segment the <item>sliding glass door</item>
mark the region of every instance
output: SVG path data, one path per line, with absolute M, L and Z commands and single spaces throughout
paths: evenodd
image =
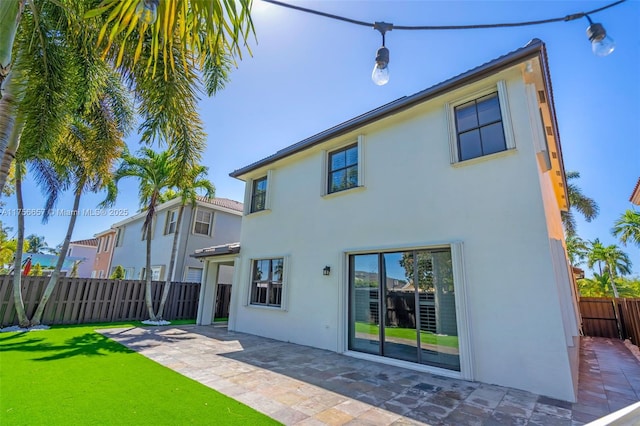
M 350 255 L 349 349 L 458 371 L 460 368 L 451 254 L 450 249 L 425 249 L 395 252 L 387 252 Z

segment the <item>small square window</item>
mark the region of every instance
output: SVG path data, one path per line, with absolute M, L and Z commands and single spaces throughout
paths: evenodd
M 250 211 L 251 213 L 267 209 L 266 208 L 267 184 L 267 176 L 259 179 L 254 180 L 252 189 L 251 198 L 251 207 Z
M 354 144 L 345 148 L 329 153 L 328 158 L 328 188 L 327 193 L 332 193 L 341 191 L 355 187 L 359 185 L 358 178 L 359 173 L 358 170 L 358 144 Z
M 458 161 L 462 161 L 507 150 L 507 146 L 502 121 L 498 93 L 495 92 L 455 107 L 455 119 L 458 148 Z

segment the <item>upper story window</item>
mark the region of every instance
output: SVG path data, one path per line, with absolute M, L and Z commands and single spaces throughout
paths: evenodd
M 327 172 L 328 178 L 328 186 L 327 193 L 332 193 L 337 192 L 358 186 L 358 178 L 359 174 L 358 169 L 358 145 L 357 143 L 335 151 L 328 153 L 328 168 Z
M 99 253 L 100 251 L 101 246 L 102 238 L 100 238 L 99 237 L 97 246 L 96 251 L 96 253 Z
M 116 236 L 115 245 L 118 247 L 122 246 L 124 235 L 124 228 L 118 228 L 116 232 Z
M 455 107 L 456 128 L 458 143 L 458 159 L 462 161 L 506 150 L 506 143 L 498 97 L 498 92 L 490 94 Z
M 177 217 L 178 211 L 176 210 L 172 210 L 167 212 L 166 222 L 165 227 L 165 235 L 174 233 L 176 231 Z
M 193 232 L 195 234 L 204 235 L 209 236 L 211 228 L 213 216 L 213 212 L 209 210 L 205 210 L 200 208 L 197 208 L 195 216 Z
M 256 305 L 261 305 L 277 307 L 282 307 L 283 297 L 284 258 L 276 258 L 272 259 L 265 259 L 253 260 L 252 267 L 252 274 L 250 303 Z
M 109 249 L 110 239 L 110 235 L 107 235 L 105 238 L 105 242 L 103 247 L 103 251 L 108 251 Z
M 251 204 L 250 213 L 265 210 L 266 206 L 267 184 L 268 181 L 267 176 L 253 181 L 251 196 Z
M 505 81 L 498 81 L 496 85 L 446 105 L 450 125 L 451 163 L 457 163 L 498 153 L 515 148 L 513 133 L 511 125 L 506 85 Z

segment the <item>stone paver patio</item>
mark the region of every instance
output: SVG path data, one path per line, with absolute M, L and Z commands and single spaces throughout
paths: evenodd
M 246 334 L 227 331 L 225 326 L 169 326 L 156 328 L 107 329 L 99 332 L 153 360 L 250 406 L 287 425 L 405 425 L 418 424 L 441 425 L 581 425 L 640 400 L 640 363 L 620 341 L 596 338 L 582 338 L 579 401 L 573 404 L 510 388 L 452 379 L 354 358 L 327 351 Z

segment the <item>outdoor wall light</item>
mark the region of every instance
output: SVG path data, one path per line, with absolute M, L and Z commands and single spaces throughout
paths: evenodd
M 324 267 L 323 271 L 323 275 L 325 276 L 329 276 L 331 271 L 331 267 L 327 265 L 327 266 Z
M 152 25 L 156 21 L 157 17 L 157 10 L 160 0 L 141 0 L 136 7 L 135 12 L 140 20 L 148 25 Z
M 393 24 L 382 22 L 374 22 L 374 29 L 379 31 L 382 36 L 382 46 L 377 50 L 374 67 L 372 73 L 372 79 L 375 84 L 381 86 L 386 84 L 389 80 L 389 70 L 388 66 L 389 60 L 389 51 L 385 46 L 385 32 L 393 29 Z
M 592 44 L 592 50 L 595 55 L 600 56 L 606 56 L 613 52 L 615 48 L 615 43 L 613 39 L 608 36 L 602 24 L 598 23 L 593 23 L 589 16 L 585 15 L 590 24 L 586 31 L 588 37 Z

